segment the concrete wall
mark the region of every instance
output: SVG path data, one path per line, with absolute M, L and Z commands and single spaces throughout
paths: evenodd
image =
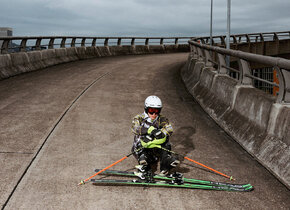
M 170 45 L 138 46 L 115 46 L 93 47 L 77 47 L 67 48 L 51 49 L 39 51 L 21 52 L 17 53 L 5 54 L 0 54 L 0 80 L 23 73 L 37 70 L 62 63 L 85 59 L 108 56 L 131 55 L 161 53 L 188 52 L 189 52 L 189 47 L 186 43 L 182 45 Z
M 181 73 L 183 80 L 188 90 L 210 116 L 230 135 L 245 149 L 270 171 L 290 189 L 290 105 L 275 103 L 275 98 L 268 94 L 251 86 L 239 85 L 237 81 L 227 75 L 218 74 L 214 68 L 209 67 L 205 67 L 204 62 L 194 58 L 190 55 L 187 63 Z

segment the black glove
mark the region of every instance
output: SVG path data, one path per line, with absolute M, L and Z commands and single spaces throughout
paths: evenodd
M 143 142 L 147 143 L 153 140 L 153 138 L 151 136 L 147 135 L 146 135 L 143 140 Z
M 154 138 L 159 139 L 164 138 L 165 137 L 164 133 L 160 130 L 158 129 L 156 129 L 152 131 L 151 134 L 151 136 L 154 140 Z

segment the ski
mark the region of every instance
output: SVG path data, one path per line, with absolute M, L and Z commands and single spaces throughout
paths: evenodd
M 102 179 L 91 179 L 91 182 L 95 185 L 127 185 L 146 186 L 163 187 L 182 188 L 193 189 L 214 190 L 224 191 L 245 192 L 250 191 L 252 190 L 252 186 L 245 188 L 236 188 L 225 186 L 204 185 L 193 184 L 185 183 L 176 183 L 170 180 L 164 181 L 148 182 L 141 180 L 134 179 L 132 180 L 122 180 Z
M 253 188 L 251 184 L 235 184 L 219 182 L 209 181 L 200 180 L 196 179 L 186 178 L 182 178 L 184 182 L 194 184 L 210 185 L 215 186 L 223 186 L 235 188 L 239 188 L 243 189 L 251 187 Z M 105 175 L 113 175 L 120 176 L 137 177 L 137 175 L 133 172 L 124 171 L 112 170 L 107 170 L 103 172 L 100 174 Z M 163 180 L 168 180 L 170 181 L 175 179 L 174 174 L 170 174 L 169 176 L 164 176 L 154 175 L 153 177 L 154 179 Z M 101 170 L 102 169 L 96 169 L 95 172 L 97 172 Z

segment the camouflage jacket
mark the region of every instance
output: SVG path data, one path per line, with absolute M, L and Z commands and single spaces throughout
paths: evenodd
M 173 130 L 172 126 L 167 118 L 161 115 L 160 115 L 153 121 L 150 119 L 148 115 L 144 112 L 144 113 L 137 115 L 133 118 L 131 130 L 135 134 L 134 141 L 135 144 L 139 142 L 141 138 L 147 134 L 147 131 L 150 126 L 154 126 L 155 128 L 159 129 L 165 134 L 167 138 L 172 135 L 173 131 Z

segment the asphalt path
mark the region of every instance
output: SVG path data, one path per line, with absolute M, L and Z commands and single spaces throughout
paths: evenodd
M 290 209 L 290 191 L 283 185 L 214 123 L 187 92 L 180 78 L 180 70 L 186 61 L 187 53 L 178 54 L 170 54 L 111 57 L 85 60 L 55 66 L 39 71 L 24 74 L 0 81 L 0 178 L 0 204 L 3 209 L 198 209 Z M 80 180 L 93 176 L 95 168 L 103 168 L 118 160 L 130 152 L 133 136 L 130 130 L 132 118 L 137 114 L 143 112 L 144 100 L 147 96 L 155 94 L 162 99 L 164 106 L 162 113 L 169 118 L 174 128 L 174 133 L 171 139 L 173 150 L 236 178 L 236 183 L 250 183 L 256 187 L 254 191 L 245 193 L 201 190 L 123 186 L 96 186 L 89 183 L 77 187 Z M 178 169 L 184 176 L 198 179 L 230 182 L 225 178 L 210 172 L 184 159 Z M 112 168 L 119 170 L 133 170 L 136 161 L 132 156 Z

